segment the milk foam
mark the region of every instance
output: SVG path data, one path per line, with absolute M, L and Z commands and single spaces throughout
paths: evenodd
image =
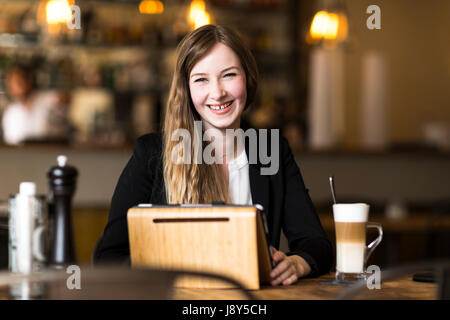
M 364 259 L 364 255 L 366 247 L 364 243 L 344 242 L 340 243 L 337 243 L 336 248 L 336 270 L 340 272 L 351 273 L 359 273 L 363 272 Z
M 334 204 L 333 208 L 334 222 L 366 222 L 368 219 L 369 205 L 362 203 L 352 203 L 350 204 Z

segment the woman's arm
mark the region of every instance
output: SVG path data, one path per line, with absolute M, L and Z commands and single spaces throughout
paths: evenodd
M 158 147 L 160 143 L 156 134 L 148 134 L 137 139 L 134 148 L 134 152 L 121 174 L 115 189 L 112 199 L 108 221 L 98 247 L 96 255 L 94 259 L 95 263 L 100 262 L 127 262 L 129 258 L 129 245 L 127 221 L 127 213 L 128 209 L 139 204 L 148 202 L 151 196 L 153 179 L 151 172 L 152 166 L 151 159 L 153 154 L 158 154 Z
M 324 231 L 304 183 L 299 169 L 286 139 L 281 137 L 280 146 L 281 160 L 283 164 L 283 175 L 285 190 L 284 212 L 283 223 L 283 230 L 288 240 L 290 252 L 285 255 L 278 250 L 279 262 L 277 266 L 280 266 L 278 270 L 273 269 L 275 280 L 278 278 L 277 284 L 282 282 L 290 278 L 293 279 L 295 274 L 297 278 L 305 276 L 315 277 L 330 271 L 333 261 L 333 250 L 331 244 Z M 290 273 L 288 278 L 286 273 Z M 283 260 L 287 260 L 282 264 Z

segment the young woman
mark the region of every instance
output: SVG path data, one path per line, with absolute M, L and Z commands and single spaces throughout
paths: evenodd
M 251 53 L 233 31 L 223 26 L 206 25 L 192 32 L 183 39 L 177 50 L 177 60 L 166 110 L 162 133 L 145 134 L 136 141 L 134 153 L 121 175 L 113 195 L 109 219 L 95 257 L 96 262 L 107 261 L 126 261 L 130 258 L 126 216 L 128 209 L 140 203 L 174 204 L 223 202 L 237 204 L 262 204 L 267 217 L 275 267 L 271 273 L 272 285 L 289 285 L 306 276 L 313 277 L 329 272 L 333 261 L 332 247 L 321 225 L 287 141 L 276 135 L 257 136 L 257 143 L 245 141 L 245 149 L 225 138 L 228 131 L 241 128 L 241 115 L 252 103 L 256 93 L 258 73 L 256 63 Z M 174 161 L 174 154 L 206 155 L 193 143 L 179 154 L 179 141 L 173 138 L 173 133 L 182 128 L 193 139 L 208 140 L 210 144 L 203 142 L 202 147 L 208 145 L 214 147 L 215 162 L 199 161 Z M 262 175 L 262 169 L 266 167 L 267 159 L 261 162 L 261 140 L 278 156 L 279 162 L 274 173 Z M 282 228 L 288 240 L 290 252 L 284 253 L 278 250 Z M 198 136 L 207 134 L 210 139 Z M 253 159 L 256 153 L 257 161 L 248 161 Z

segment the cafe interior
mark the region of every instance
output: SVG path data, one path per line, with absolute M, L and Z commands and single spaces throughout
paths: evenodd
M 107 222 L 111 198 L 119 176 L 132 154 L 134 141 L 140 136 L 160 129 L 169 92 L 177 45 L 187 33 L 205 24 L 226 25 L 237 31 L 256 58 L 260 74 L 259 88 L 252 108 L 243 114 L 243 120 L 254 128 L 278 128 L 289 143 L 323 227 L 335 247 L 335 233 L 329 177 L 333 176 L 337 203 L 363 202 L 370 205 L 369 221 L 381 223 L 384 233 L 383 239 L 368 263 L 386 268 L 450 257 L 450 43 L 448 39 L 450 2 L 446 0 L 417 1 L 321 0 L 307 1 L 281 0 L 0 0 L 0 175 L 0 268 L 8 271 L 8 234 L 9 196 L 19 193 L 20 182 L 29 181 L 36 183 L 36 193 L 48 197 L 49 191 L 48 170 L 57 164 L 58 155 L 65 155 L 69 164 L 79 171 L 71 205 L 71 214 L 76 264 L 89 265 L 95 248 Z M 34 100 L 52 111 L 45 125 L 30 122 L 21 122 L 18 115 L 7 111 L 20 103 L 20 97 L 26 90 L 41 98 Z M 287 242 L 282 234 L 281 249 L 287 251 Z M 377 235 L 368 230 L 368 240 Z

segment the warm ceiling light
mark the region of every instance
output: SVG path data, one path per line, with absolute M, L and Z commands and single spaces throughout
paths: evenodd
M 313 19 L 312 24 L 311 22 L 310 34 L 313 39 L 318 39 L 322 38 L 326 31 L 327 26 L 328 22 L 328 15 L 326 11 L 321 11 L 317 12 Z
M 196 29 L 204 25 L 210 24 L 211 20 L 209 13 L 206 10 L 206 6 L 204 1 L 202 0 L 193 0 L 190 5 L 189 14 L 189 21 L 194 25 L 194 29 Z
M 325 11 L 319 11 L 315 15 L 311 24 L 310 33 L 310 37 L 315 40 L 325 39 L 330 40 L 344 40 L 347 36 L 348 30 L 348 26 L 347 19 L 345 15 L 340 13 L 332 13 Z
M 142 14 L 162 14 L 164 10 L 164 6 L 162 2 L 161 1 L 153 0 L 142 0 L 139 6 L 139 12 Z
M 48 24 L 55 24 L 66 23 L 72 19 L 72 11 L 69 2 L 66 0 L 48 0 L 45 8 L 46 16 L 46 20 Z
M 332 40 L 337 39 L 338 30 L 339 24 L 338 16 L 337 15 L 333 13 L 329 13 L 328 16 L 328 20 L 326 25 L 325 32 L 323 35 L 325 39 L 328 39 Z
M 189 14 L 189 20 L 193 23 L 198 16 L 202 15 L 205 11 L 206 5 L 205 7 L 205 2 L 201 0 L 193 0 L 190 5 Z

